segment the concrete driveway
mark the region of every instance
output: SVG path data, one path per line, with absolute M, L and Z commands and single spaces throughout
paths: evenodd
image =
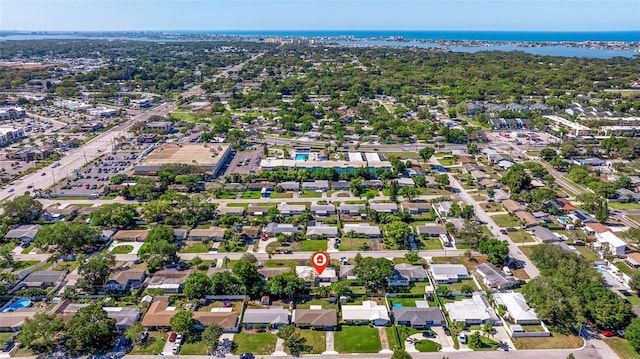
M 123 242 L 115 241 L 110 245 L 108 250 L 111 252 L 114 248 L 119 246 L 122 245 L 129 245 L 133 247 L 132 251 L 128 254 L 137 254 L 139 250 L 145 242 L 129 242 L 127 241 Z

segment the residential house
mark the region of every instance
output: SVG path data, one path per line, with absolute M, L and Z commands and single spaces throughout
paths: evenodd
M 250 240 L 254 240 L 260 238 L 261 234 L 261 227 L 259 226 L 243 226 L 242 229 L 241 234 L 244 239 Z
M 626 242 L 612 232 L 605 232 L 596 234 L 596 242 L 597 242 L 594 246 L 595 249 L 597 244 L 602 251 L 608 254 L 616 256 L 624 256 L 626 249 Z
M 292 205 L 284 203 L 280 203 L 277 208 L 281 215 L 286 217 L 290 216 L 299 215 L 305 212 L 306 210 L 306 206 L 304 205 Z
M 399 187 L 408 187 L 415 186 L 415 182 L 414 182 L 413 178 L 407 177 L 402 177 L 397 180 L 397 182 Z
M 181 293 L 185 283 L 192 271 L 180 271 L 173 269 L 166 269 L 155 272 L 152 277 L 147 280 L 147 289 L 161 289 L 165 293 Z
M 39 288 L 44 289 L 59 286 L 62 282 L 67 274 L 67 271 L 54 271 L 45 270 L 41 271 L 36 271 L 31 273 L 24 278 L 18 285 L 18 287 L 23 288 Z
M 243 326 L 249 328 L 265 328 L 276 329 L 280 326 L 290 324 L 289 310 L 281 307 L 272 307 L 268 309 L 246 309 L 242 321 Z
M 532 235 L 536 240 L 540 242 L 545 243 L 555 242 L 561 240 L 560 238 L 555 235 L 552 231 L 545 227 L 537 226 L 537 225 L 529 229 L 530 230 Z
M 337 311 L 334 309 L 324 309 L 312 307 L 311 309 L 295 309 L 293 312 L 292 321 L 296 327 L 303 328 L 311 328 L 317 330 L 334 330 L 337 326 Z
M 30 307 L 4 312 L 0 312 L 0 332 L 16 332 L 21 330 L 23 324 L 26 319 L 31 318 L 36 314 L 42 311 L 42 308 Z
M 334 205 L 332 204 L 323 205 L 317 204 L 311 204 L 310 209 L 311 213 L 316 216 L 323 217 L 331 216 L 336 214 L 336 210 Z
M 413 265 L 405 263 L 401 263 L 394 266 L 394 272 L 392 276 L 388 278 L 388 281 L 391 286 L 408 286 L 411 282 L 422 281 L 426 281 L 428 275 L 426 270 L 420 265 Z
M 196 228 L 192 229 L 189 233 L 188 239 L 192 241 L 212 240 L 218 242 L 224 240 L 225 234 L 227 230 L 226 228 L 217 227 L 213 226 L 208 228 Z
M 478 184 L 480 189 L 495 189 L 500 188 L 500 182 L 492 178 L 486 178 L 481 180 L 480 180 Z
M 339 231 L 337 227 L 330 226 L 326 224 L 317 223 L 316 225 L 312 226 L 307 226 L 306 236 L 310 239 L 327 238 L 339 238 Z
M 579 222 L 583 224 L 593 223 L 597 223 L 598 221 L 594 218 L 588 214 L 582 211 L 578 210 L 571 210 L 568 216 L 575 222 Z
M 387 309 L 385 305 L 379 305 L 376 301 L 368 300 L 359 305 L 341 305 L 342 313 L 342 320 L 348 323 L 364 323 L 362 324 L 370 323 L 376 326 L 385 326 L 389 323 L 390 319 Z
M 625 263 L 631 268 L 636 269 L 640 268 L 640 252 L 635 252 L 631 253 L 628 253 L 625 259 Z
M 538 225 L 539 224 L 543 222 L 537 219 L 530 213 L 526 211 L 520 211 L 515 213 L 516 218 L 517 217 L 525 223 L 524 226 L 527 228 L 533 227 Z
M 625 188 L 622 188 L 617 190 L 617 199 L 622 202 L 640 202 L 640 193 L 634 192 L 629 190 Z
M 447 217 L 449 214 L 451 209 L 452 203 L 453 202 L 447 201 L 443 201 L 445 202 L 441 202 L 433 204 L 434 209 L 439 215 L 443 217 Z
M 526 211 L 526 207 L 513 200 L 509 199 L 507 199 L 502 202 L 502 203 L 505 208 L 509 213 L 514 214 L 521 211 Z
M 506 307 L 507 316 L 511 322 L 520 325 L 535 325 L 540 323 L 540 320 L 535 312 L 535 310 L 529 307 L 524 297 L 521 293 L 510 293 L 498 293 L 492 294 L 496 304 Z
M 116 324 L 116 329 L 121 331 L 125 330 L 137 322 L 140 318 L 142 313 L 139 308 L 129 307 L 103 307 L 102 309 L 106 311 L 108 317 L 115 320 Z M 76 313 L 76 312 L 82 308 L 91 305 L 88 303 L 73 303 L 68 299 L 60 301 L 52 310 L 51 313 L 59 317 L 66 323 L 70 321 Z
M 349 280 L 354 280 L 358 279 L 358 276 L 354 274 L 355 265 L 346 264 L 344 264 L 340 266 L 339 273 L 340 273 L 339 278 L 342 280 L 346 279 Z
M 147 276 L 146 270 L 142 269 L 131 269 L 127 268 L 112 271 L 105 284 L 105 291 L 110 292 L 125 292 L 131 289 L 137 289 L 141 288 L 143 283 Z
M 363 188 L 370 189 L 374 189 L 381 190 L 383 186 L 383 184 L 381 180 L 363 180 L 361 183 L 361 187 Z
M 496 289 L 501 291 L 513 288 L 521 284 L 521 281 L 512 276 L 507 276 L 505 272 L 499 269 L 492 264 L 488 263 L 483 263 L 476 266 L 476 271 L 481 275 L 483 279 L 483 283 L 487 286 L 491 288 Z
M 283 182 L 279 183 L 279 185 L 284 191 L 288 192 L 292 192 L 299 191 L 300 187 L 300 185 L 298 182 L 294 181 L 285 181 L 287 182 Z
M 265 232 L 269 236 L 276 236 L 279 234 L 291 235 L 294 233 L 301 233 L 300 229 L 292 224 L 284 223 L 268 223 Z
M 398 208 L 396 204 L 392 203 L 371 203 L 369 207 L 371 211 L 372 210 L 379 213 L 389 213 L 394 214 L 398 212 Z
M 302 186 L 301 184 L 303 190 L 319 190 L 326 191 L 330 188 L 329 184 L 327 180 L 316 180 L 314 181 L 306 182 L 302 182 Z
M 358 216 L 366 216 L 366 206 L 363 204 L 341 204 L 339 208 L 339 213 L 342 215 L 347 215 L 353 217 Z
M 408 326 L 417 329 L 427 329 L 433 326 L 441 326 L 446 323 L 444 316 L 441 310 L 437 307 L 422 308 L 418 307 L 412 307 L 392 308 L 395 324 L 399 326 Z
M 258 273 L 263 280 L 268 280 L 278 275 L 291 272 L 291 268 L 289 267 L 264 267 L 258 269 Z
M 584 225 L 583 229 L 587 234 L 592 235 L 593 235 L 606 232 L 610 232 L 611 230 L 609 227 L 603 224 L 599 223 L 589 223 Z
M 116 241 L 145 241 L 149 231 L 145 229 L 143 230 L 119 230 L 112 238 Z
M 195 328 L 202 330 L 211 325 L 216 324 L 220 326 L 224 333 L 236 333 L 239 329 L 238 323 L 239 317 L 238 313 L 234 312 L 232 308 L 213 308 L 216 310 L 208 311 L 197 311 L 193 312 L 193 317 L 195 321 Z
M 349 236 L 351 232 L 359 236 L 365 236 L 369 238 L 381 238 L 381 234 L 379 226 L 371 225 L 368 223 L 359 223 L 355 224 L 344 224 L 343 229 L 343 233 Z
M 60 221 L 71 220 L 76 217 L 79 207 L 75 206 L 69 206 L 64 208 L 60 208 L 59 206 L 54 204 L 49 206 L 43 210 L 42 215 L 43 220 L 50 221 Z
M 460 264 L 432 264 L 430 267 L 431 274 L 435 282 L 439 284 L 454 283 L 464 279 L 472 278 L 468 272 L 465 266 Z
M 247 207 L 246 211 L 248 215 L 253 216 L 262 216 L 267 214 L 270 209 L 275 207 L 267 206 L 261 206 L 251 205 Z
M 419 225 L 421 226 L 417 226 L 417 231 L 418 235 L 422 236 L 431 237 L 438 237 L 442 235 L 447 235 L 447 231 L 445 227 L 440 225 Z
M 350 186 L 350 182 L 348 181 L 335 181 L 331 183 L 331 188 L 335 190 L 344 190 L 349 191 L 351 187 Z
M 453 323 L 462 322 L 468 325 L 477 325 L 486 323 L 490 323 L 493 325 L 497 325 L 501 322 L 499 318 L 484 296 L 476 291 L 470 299 L 465 299 L 451 303 L 445 303 L 445 307 Z
M 400 204 L 401 208 L 404 212 L 407 212 L 413 215 L 418 215 L 422 214 L 429 213 L 431 209 L 431 205 L 430 203 L 422 202 L 409 202 L 405 201 Z
M 141 321 L 141 324 L 146 328 L 150 329 L 165 328 L 171 328 L 170 322 L 171 318 L 177 313 L 177 307 L 169 307 L 169 302 L 165 300 L 160 300 L 152 302 Z
M 338 278 L 335 267 L 326 267 L 320 275 L 313 267 L 307 266 L 296 266 L 295 271 L 297 277 L 303 279 L 308 287 L 309 286 L 320 285 L 318 286 L 330 285 L 330 284 L 338 281 Z
M 4 238 L 7 240 L 16 240 L 20 241 L 22 246 L 26 248 L 35 240 L 37 234 L 41 227 L 38 223 L 34 225 L 22 225 L 16 228 L 10 230 L 6 233 Z
M 571 204 L 571 202 L 566 199 L 562 198 L 557 198 L 553 200 L 552 199 L 551 203 L 553 206 L 562 211 L 565 213 L 569 213 L 569 212 L 577 210 L 577 208 Z
M 175 240 L 178 241 L 182 241 L 186 239 L 188 235 L 189 232 L 185 229 L 181 228 L 174 228 L 173 231 Z
M 216 208 L 216 212 L 220 215 L 225 215 L 225 214 L 237 216 L 244 216 L 245 212 L 245 208 L 243 207 L 236 207 L 220 206 Z

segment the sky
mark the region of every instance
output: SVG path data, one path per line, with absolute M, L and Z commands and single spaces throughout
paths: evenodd
M 224 30 L 469 30 L 502 31 L 617 31 L 640 30 L 640 0 L 496 0 L 490 1 L 468 0 L 211 0 L 0 0 L 0 30 L 69 31 Z

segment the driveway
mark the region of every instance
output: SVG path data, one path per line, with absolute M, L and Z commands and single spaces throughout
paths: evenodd
M 259 247 L 257 253 L 266 253 L 266 249 L 268 245 L 268 244 L 272 243 L 277 242 L 277 238 L 275 237 L 271 237 L 264 241 L 260 240 L 259 245 Z
M 431 330 L 436 333 L 436 337 L 437 338 L 431 339 L 436 341 L 442 346 L 442 350 L 440 350 L 444 352 L 447 351 L 455 351 L 454 344 L 451 336 L 447 336 L 444 331 L 442 327 L 432 327 Z
M 113 241 L 109 248 L 110 253 L 116 247 L 120 246 L 121 245 L 128 245 L 133 246 L 133 247 L 132 251 L 128 254 L 137 254 L 139 250 L 145 242 L 131 242 L 125 241 L 121 242 L 117 241 Z

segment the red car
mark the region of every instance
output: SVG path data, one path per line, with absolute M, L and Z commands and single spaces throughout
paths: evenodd
M 177 334 L 175 332 L 171 332 L 168 339 L 170 343 L 171 342 L 174 342 L 176 339 Z
M 602 330 L 602 335 L 606 337 L 613 337 L 617 334 L 613 331 L 609 330 L 604 330 L 603 332 Z
M 501 229 L 500 232 L 501 234 L 506 235 L 507 233 L 508 232 L 504 229 Z

